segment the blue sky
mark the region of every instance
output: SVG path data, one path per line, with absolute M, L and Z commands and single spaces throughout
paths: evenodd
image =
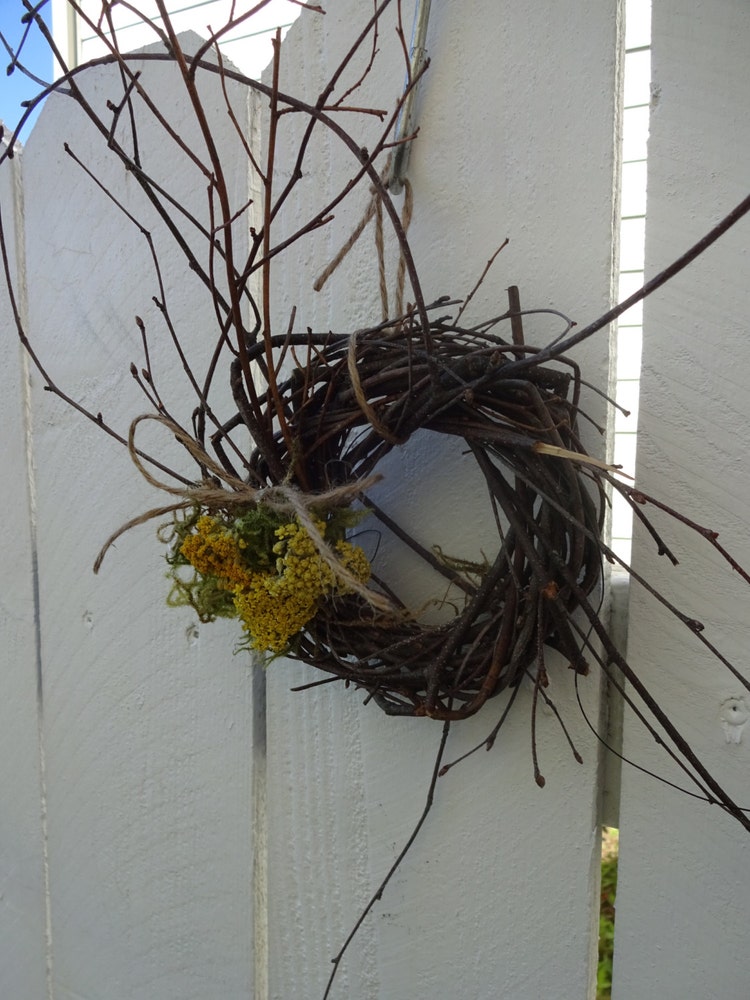
M 4 47 L 0 46 L 0 116 L 7 130 L 13 131 L 22 113 L 21 101 L 35 96 L 39 89 L 38 85 L 26 77 L 17 68 L 9 77 L 5 71 L 11 60 Z M 23 49 L 23 61 L 34 74 L 48 81 L 52 75 L 52 56 L 38 28 L 32 25 Z M 15 50 L 22 38 L 25 27 L 20 21 L 26 10 L 20 0 L 0 0 L 0 32 Z M 46 22 L 50 24 L 51 14 L 49 4 L 40 11 Z M 26 125 L 21 139 L 28 137 L 30 126 Z

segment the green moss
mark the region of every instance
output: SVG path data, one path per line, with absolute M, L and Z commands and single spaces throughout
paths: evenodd
M 194 570 L 176 566 L 167 574 L 172 584 L 167 600 L 167 606 L 178 607 L 190 606 L 195 610 L 201 622 L 210 622 L 220 617 L 231 618 L 237 617 L 233 594 L 225 589 L 216 577 L 201 576 Z
M 601 871 L 601 894 L 599 928 L 599 958 L 597 974 L 597 1000 L 610 1000 L 611 996 L 615 925 L 615 903 L 617 882 L 618 857 L 616 852 L 609 852 L 603 857 Z

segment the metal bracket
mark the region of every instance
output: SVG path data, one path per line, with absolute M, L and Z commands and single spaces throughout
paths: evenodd
M 395 125 L 394 138 L 396 145 L 387 184 L 388 191 L 396 195 L 402 190 L 411 150 L 411 142 L 403 142 L 407 137 L 413 134 L 415 125 L 414 107 L 417 87 L 413 87 L 407 93 Z M 417 0 L 410 49 L 410 72 L 405 83 L 405 90 L 424 65 L 426 54 L 425 43 L 430 12 L 431 0 Z

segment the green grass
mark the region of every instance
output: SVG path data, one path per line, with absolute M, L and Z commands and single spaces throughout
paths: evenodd
M 618 860 L 616 831 L 605 831 L 605 836 L 602 854 L 600 915 L 599 926 L 599 958 L 597 974 L 597 1000 L 610 1000 L 612 983 L 612 967 L 614 948 L 615 916 L 615 902 L 617 882 L 617 870 Z

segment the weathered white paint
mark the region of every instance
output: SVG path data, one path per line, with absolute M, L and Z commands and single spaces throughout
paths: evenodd
M 495 5 L 487 0 L 471 7 L 433 4 L 427 45 L 433 62 L 417 102 L 421 132 L 409 165 L 416 203 L 411 239 L 428 300 L 443 294 L 465 295 L 504 236 L 512 239 L 477 296 L 470 315 L 477 320 L 505 311 L 507 285 L 518 283 L 525 305 L 554 305 L 585 321 L 607 306 L 610 294 L 615 122 L 616 5 L 586 3 L 571 7 Z M 551 690 L 586 761 L 575 765 L 554 717 L 540 717 L 540 751 L 548 786 L 541 792 L 531 778 L 528 693 L 523 693 L 493 753 L 477 755 L 439 781 L 437 804 L 413 851 L 354 942 L 332 995 L 337 998 L 586 997 L 591 987 L 598 859 L 596 749 L 573 701 L 571 673 L 558 663 Z M 420 814 L 441 730 L 436 722 L 389 719 L 355 692 L 329 687 L 290 696 L 288 687 L 314 678 L 300 667 L 275 663 L 269 670 L 269 859 L 270 997 L 321 997 L 333 957 Z M 428 435 L 393 458 L 380 494 L 384 504 L 413 524 L 422 542 L 469 555 L 492 543 L 481 492 L 462 457 Z M 295 303 L 299 327 L 357 329 L 380 317 L 372 237 L 368 232 L 319 296 L 309 290 L 313 278 L 348 236 L 367 200 L 365 189 L 352 205 L 337 208 L 335 222 L 276 266 L 276 322 L 282 330 Z M 301 18 L 288 36 L 282 53 L 281 89 L 314 95 L 356 35 L 362 4 L 343 1 L 329 6 L 325 19 Z M 336 190 L 355 166 L 338 141 L 321 135 L 281 232 Z M 379 61 L 358 102 L 391 108 L 405 75 L 389 21 L 381 31 Z M 492 727 L 505 703 L 501 697 L 473 720 L 456 725 L 449 758 L 477 743 Z M 607 383 L 607 335 L 578 355 L 594 382 Z M 598 678 L 592 675 L 583 686 L 588 711 L 597 715 Z M 550 325 L 528 321 L 529 335 L 540 343 L 550 335 Z M 341 91 L 361 72 L 351 68 Z M 370 146 L 375 126 L 360 142 Z
M 0 293 L 0 424 L 3 429 L 3 474 L 0 478 L 0 505 L 4 520 L 2 544 L 4 579 L 0 601 L 0 661 L 2 665 L 3 695 L 0 699 L 0 825 L 0 939 L 3 945 L 0 966 L 0 996 L 45 996 L 46 985 L 46 918 L 44 880 L 45 868 L 37 702 L 37 641 L 34 593 L 34 555 L 26 446 L 27 430 L 25 363 L 20 353 L 4 281 Z M 22 250 L 22 227 L 17 225 L 16 213 L 21 207 L 21 164 L 16 158 L 12 168 L 0 171 L 0 199 L 3 227 L 9 241 L 11 272 L 17 274 L 17 250 Z M 25 305 L 21 286 L 18 307 Z
M 262 776 L 262 754 L 254 755 L 253 677 L 246 662 L 232 656 L 233 630 L 196 628 L 192 615 L 166 609 L 164 567 L 153 524 L 122 538 L 95 579 L 90 569 L 100 544 L 124 519 L 164 501 L 137 476 L 125 450 L 42 390 L 40 375 L 33 373 L 34 455 L 37 470 L 43 733 L 46 752 L 49 879 L 54 996 L 59 997 L 166 998 L 247 997 L 253 994 L 255 763 Z M 149 333 L 155 378 L 185 420 L 192 408 L 184 377 L 151 297 L 159 292 L 144 239 L 62 150 L 64 140 L 152 232 L 161 260 L 171 315 L 192 356 L 205 358 L 212 348 L 215 319 L 206 294 L 139 195 L 138 186 L 113 163 L 101 139 L 64 97 L 50 98 L 24 152 L 25 217 L 30 334 L 53 378 L 126 434 L 130 418 L 147 408 L 129 374 L 130 361 L 143 363 L 134 316 L 142 315 Z M 143 163 L 207 223 L 205 179 L 167 144 L 146 113 L 139 129 Z M 143 78 L 176 128 L 198 143 L 182 90 L 168 67 L 145 66 Z M 236 140 L 215 82 L 204 95 L 238 204 L 246 200 L 247 177 L 242 160 L 228 151 Z M 117 72 L 102 68 L 86 77 L 86 91 L 99 108 L 118 93 Z M 16 859 L 39 882 L 38 822 Z M 31 742 L 27 767 L 34 769 L 34 701 L 23 738 Z M 250 135 L 246 96 L 233 93 L 236 113 Z M 30 928 L 27 948 L 37 947 L 43 972 L 43 929 Z M 31 984 L 7 996 L 42 996 Z M 23 477 L 19 477 L 17 509 L 25 512 Z M 26 653 L 33 691 L 33 655 Z
M 750 561 L 747 518 L 750 477 L 747 460 L 747 383 L 750 361 L 747 253 L 750 225 L 746 219 L 696 263 L 645 304 L 644 363 L 639 430 L 638 483 L 694 519 L 722 533 L 720 539 L 746 566 Z M 734 820 L 625 767 L 623 777 L 614 998 L 626 1000 L 748 996 L 750 967 L 747 938 L 748 836 Z M 696 239 L 747 194 L 750 129 L 747 112 L 750 9 L 740 0 L 701 5 L 659 0 L 653 5 L 653 109 L 649 155 L 647 273 L 653 273 Z M 729 700 L 747 702 L 747 690 L 705 654 L 686 628 L 665 617 L 636 585 L 631 597 L 629 657 L 697 752 L 742 806 L 750 806 L 749 741 L 727 737 Z M 654 555 L 652 543 L 641 532 L 634 544 L 634 566 L 656 580 L 681 609 L 705 622 L 707 635 L 748 675 L 748 588 L 702 541 L 659 517 L 658 521 L 681 561 L 676 569 Z M 687 783 L 631 717 L 626 717 L 625 754 L 683 785 Z
M 722 703 L 720 716 L 726 742 L 738 744 L 742 741 L 743 733 L 750 715 L 744 696 L 740 695 L 728 698 Z

